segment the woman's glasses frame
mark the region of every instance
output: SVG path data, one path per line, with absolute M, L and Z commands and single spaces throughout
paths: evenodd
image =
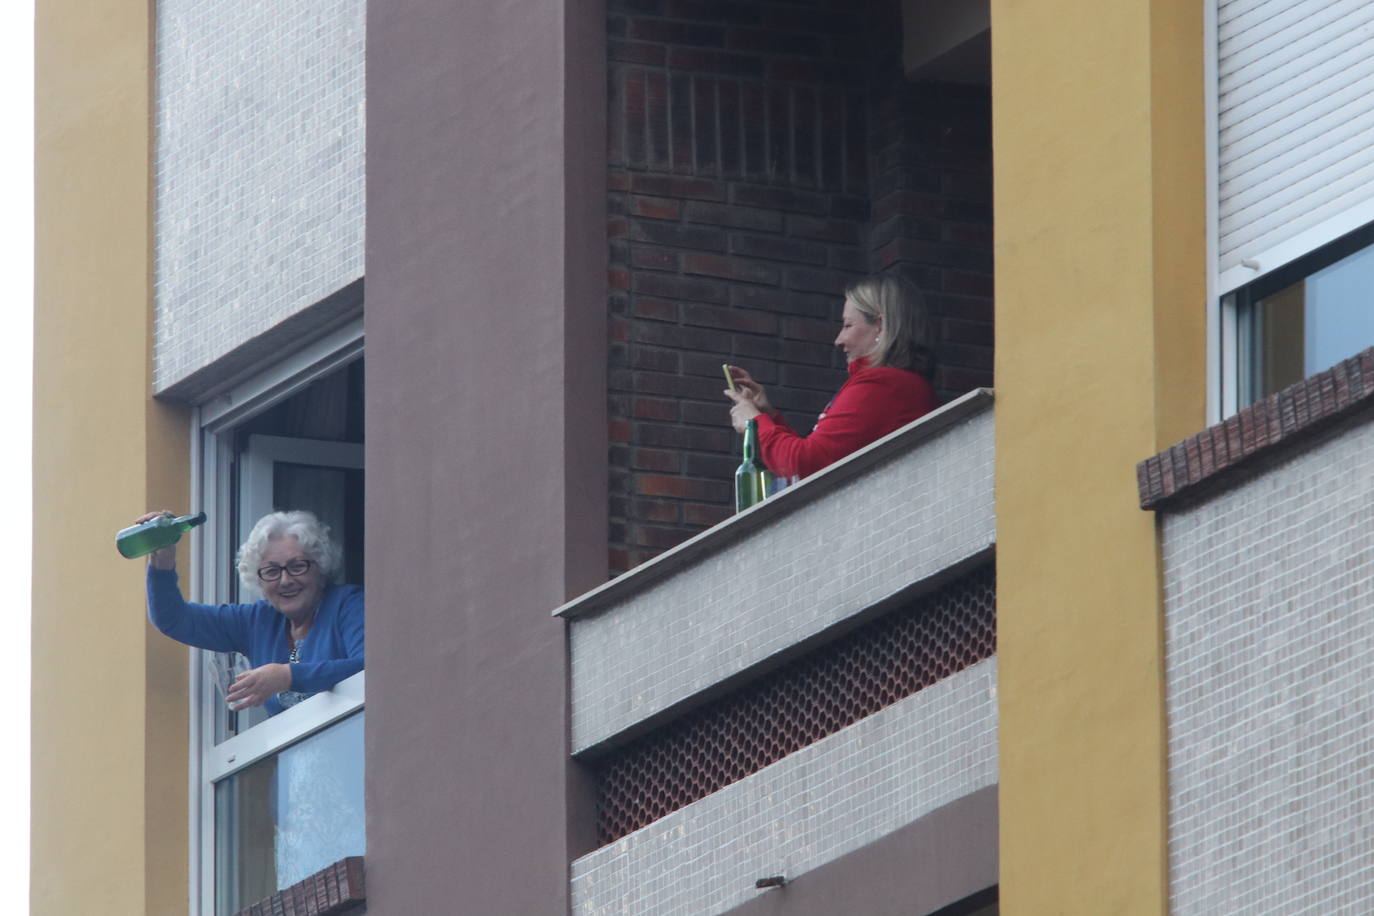
M 299 577 L 305 575 L 315 563 L 308 559 L 299 558 L 289 562 L 285 566 L 269 565 L 261 567 L 256 571 L 260 580 L 269 582 L 279 580 L 284 573 L 293 577 Z

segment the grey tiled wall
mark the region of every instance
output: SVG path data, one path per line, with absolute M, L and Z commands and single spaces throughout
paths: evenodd
M 995 541 L 992 476 L 993 412 L 988 409 L 944 430 L 715 553 L 709 553 L 665 579 L 594 616 L 571 622 L 573 750 L 582 751 L 868 608 L 880 600 L 990 547 Z
M 262 0 L 158 0 L 157 9 L 156 233 L 157 237 L 154 388 L 159 392 L 363 275 L 364 185 L 364 0 L 335 0 L 329 3 L 285 3 Z
M 756 897 L 755 879 L 779 874 L 792 879 L 884 836 L 957 799 L 998 782 L 996 687 L 997 660 L 992 658 L 964 670 L 699 801 L 575 861 L 572 868 L 573 913 L 577 916 L 618 916 L 651 913 L 660 916 L 720 913 Z
M 1225 914 L 1374 913 L 1374 424 L 1346 432 L 1193 509 L 1164 517 L 1169 744 L 1171 897 L 1174 916 Z

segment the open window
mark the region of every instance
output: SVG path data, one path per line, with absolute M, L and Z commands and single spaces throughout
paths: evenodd
M 233 713 L 224 703 L 217 673 L 230 668 L 235 658 L 198 650 L 193 653 L 192 684 L 195 713 L 192 724 L 193 830 L 192 897 L 195 912 L 228 916 L 339 861 L 364 852 L 363 749 L 364 672 L 269 718 L 259 709 Z M 251 602 L 262 596 L 237 581 L 236 550 L 259 517 L 277 509 L 309 509 L 325 522 L 344 551 L 344 582 L 364 584 L 363 360 L 360 321 L 198 408 L 197 490 L 211 518 L 200 541 L 191 591 L 197 601 Z

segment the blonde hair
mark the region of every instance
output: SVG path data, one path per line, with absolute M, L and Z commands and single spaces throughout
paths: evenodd
M 870 324 L 881 321 L 881 332 L 875 348 L 868 357 L 868 364 L 873 367 L 884 366 L 913 370 L 927 376 L 932 375 L 935 365 L 929 317 L 923 296 L 911 282 L 895 274 L 881 274 L 854 282 L 846 290 L 846 296 Z

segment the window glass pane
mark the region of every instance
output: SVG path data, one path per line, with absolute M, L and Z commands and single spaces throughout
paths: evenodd
M 1304 300 L 1305 284 L 1300 282 L 1279 291 L 1259 301 L 1255 307 L 1257 329 L 1253 336 L 1257 348 L 1252 360 L 1254 376 L 1254 399 L 1261 398 L 1301 380 L 1304 376 Z
M 1305 369 L 1307 376 L 1322 371 L 1374 344 L 1374 303 L 1371 298 L 1374 287 L 1374 249 L 1364 249 L 1308 277 L 1306 281 Z
M 216 912 L 228 916 L 348 856 L 364 854 L 363 757 L 364 713 L 358 713 L 216 784 Z
M 214 718 L 214 743 L 218 744 L 243 732 L 268 718 L 266 711 L 260 707 L 249 708 L 237 711 L 229 709 L 225 698 L 235 677 L 251 668 L 249 660 L 239 653 L 214 653 L 206 652 L 205 657 L 210 669 L 214 707 L 218 713 Z

